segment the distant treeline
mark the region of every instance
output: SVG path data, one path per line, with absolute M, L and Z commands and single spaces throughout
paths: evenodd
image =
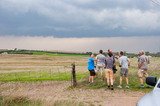
M 148 56 L 155 57 L 160 57 L 160 52 L 155 53 L 146 52 L 144 53 Z M 127 56 L 131 58 L 139 56 L 137 55 L 139 54 L 132 53 L 126 53 Z
M 6 55 L 6 53 L 9 54 L 28 54 L 32 55 L 34 51 L 37 51 L 35 50 L 1 50 L 0 53 L 1 54 L 5 53 Z
M 54 55 L 58 54 L 65 55 L 87 55 L 87 53 L 80 53 L 66 52 L 52 51 L 37 50 L 27 50 L 21 49 L 17 50 L 19 49 L 15 49 L 13 50 L 0 50 L 0 54 L 26 54 L 31 55 L 35 54 L 39 55 L 48 54 L 46 55 L 52 54 Z
M 69 52 L 65 52 L 55 51 L 51 51 L 37 50 L 32 50 L 18 49 L 15 48 L 14 50 L 0 50 L 0 54 L 26 54 L 30 55 L 37 54 L 37 55 L 40 54 L 38 55 L 49 54 L 54 55 L 58 54 L 63 55 L 80 55 L 78 56 L 84 55 L 85 56 L 91 54 L 92 52 L 79 53 Z M 154 53 L 146 52 L 146 55 L 154 57 L 160 57 L 160 52 Z M 133 53 L 126 53 L 128 52 L 124 53 L 129 57 L 131 57 L 129 58 L 137 57 L 137 54 Z M 116 52 L 113 54 L 118 55 L 118 52 Z

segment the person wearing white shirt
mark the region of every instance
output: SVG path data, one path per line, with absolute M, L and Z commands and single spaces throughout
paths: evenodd
M 124 52 L 122 50 L 120 53 L 119 63 L 120 65 L 118 66 L 122 67 L 120 69 L 120 85 L 117 87 L 122 88 L 122 81 L 124 77 L 126 81 L 126 88 L 130 88 L 129 87 L 128 83 L 129 85 L 128 77 L 128 67 L 130 64 L 130 62 L 127 56 L 124 56 Z

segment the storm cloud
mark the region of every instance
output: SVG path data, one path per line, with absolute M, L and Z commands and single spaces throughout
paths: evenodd
M 115 36 L 160 36 L 160 5 L 157 5 L 160 1 L 152 0 L 110 0 L 0 0 L 0 36 L 10 35 L 23 36 L 39 36 L 39 35 L 43 36 L 66 37 L 95 37 L 102 36 L 100 37 Z M 156 3 L 151 2 L 155 1 Z

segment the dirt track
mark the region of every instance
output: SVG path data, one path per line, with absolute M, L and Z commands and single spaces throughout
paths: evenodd
M 35 83 L 5 83 L 0 85 L 0 90 L 1 95 L 5 96 L 16 97 L 27 97 L 33 100 L 38 100 L 36 99 L 42 100 L 45 106 L 49 106 L 57 104 L 57 103 L 61 105 L 66 106 L 66 104 L 71 103 L 68 105 L 76 105 L 80 104 L 92 106 L 135 106 L 138 99 L 144 95 L 145 94 L 141 92 L 118 90 L 118 89 L 113 91 L 109 90 L 101 89 L 95 89 L 95 90 L 80 88 L 70 89 L 68 88 L 70 84 L 69 82 L 54 82 L 52 81 L 48 82 L 39 83 L 41 82 Z

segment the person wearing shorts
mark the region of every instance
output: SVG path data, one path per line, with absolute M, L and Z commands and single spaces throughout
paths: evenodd
M 88 69 L 90 73 L 89 79 L 89 83 L 93 83 L 94 82 L 94 78 L 96 74 L 94 68 L 94 54 L 91 54 L 89 59 L 88 60 Z
M 117 72 L 116 63 L 115 56 L 110 48 L 109 50 L 108 48 L 108 54 L 111 54 L 113 57 L 113 69 L 112 67 L 113 73 L 113 81 L 117 80 L 116 79 L 116 70 Z
M 90 76 L 95 76 L 96 74 L 94 68 L 93 70 L 89 70 L 90 74 Z
M 97 61 L 96 69 L 99 73 L 100 72 L 102 78 L 103 76 L 103 74 L 105 66 L 105 60 L 106 58 L 103 54 L 103 50 L 100 50 L 98 55 L 96 57 L 96 63 Z
M 109 89 L 114 90 L 113 85 L 114 79 L 113 78 L 114 74 L 113 76 L 113 71 L 114 61 L 113 63 L 114 59 L 112 53 L 108 52 L 108 57 L 106 59 L 106 66 L 105 73 L 105 77 L 107 80 L 107 84 Z
M 144 51 L 141 51 L 140 54 L 140 56 L 138 60 L 138 76 L 140 80 L 140 87 L 143 88 L 144 87 L 144 83 L 147 76 L 148 78 L 148 72 L 147 74 L 148 66 L 149 62 L 150 62 L 148 57 L 145 55 Z
M 124 77 L 122 76 L 127 77 L 128 77 L 128 68 L 120 68 L 120 76 Z
M 122 50 L 120 53 L 119 64 L 120 62 L 120 85 L 117 87 L 122 88 L 122 81 L 125 77 L 126 83 L 126 88 L 129 88 L 129 84 L 128 86 L 129 83 L 128 78 L 128 67 L 130 64 L 130 62 L 128 58 L 126 57 L 128 56 L 124 56 L 124 52 Z
M 148 77 L 148 75 L 147 70 L 145 70 L 139 69 L 138 72 L 138 77 L 140 78 L 144 77 L 144 78 Z M 143 84 L 142 82 L 141 84 Z M 140 80 L 140 82 L 141 82 L 141 81 Z

